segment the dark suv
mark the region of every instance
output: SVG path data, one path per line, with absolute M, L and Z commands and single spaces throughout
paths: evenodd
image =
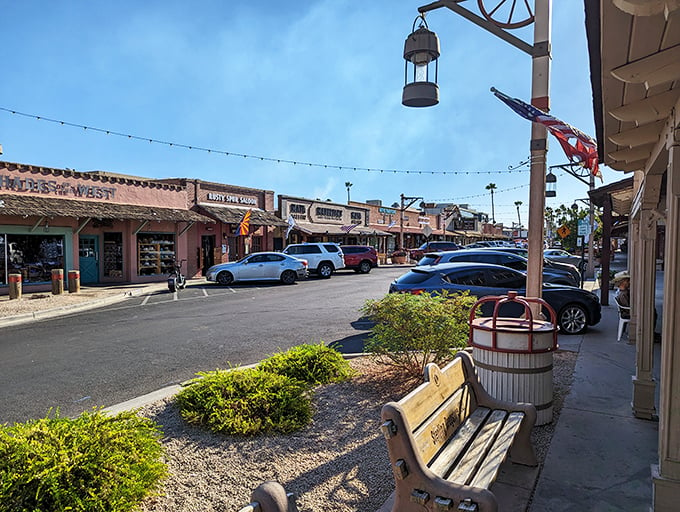
M 462 249 L 459 245 L 454 242 L 448 241 L 431 241 L 423 244 L 416 249 L 412 249 L 409 251 L 410 259 L 416 261 L 421 259 L 425 253 L 429 252 L 448 251 L 452 251 Z
M 342 245 L 341 248 L 344 255 L 345 267 L 364 274 L 369 273 L 371 269 L 378 266 L 378 259 L 377 252 L 374 248 L 369 246 L 349 245 Z

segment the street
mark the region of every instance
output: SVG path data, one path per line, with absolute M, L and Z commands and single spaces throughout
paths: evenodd
M 359 310 L 366 300 L 384 297 L 391 281 L 406 272 L 406 268 L 382 267 L 364 275 L 348 271 L 337 273 L 329 280 L 314 278 L 290 286 L 260 283 L 222 287 L 214 285 L 191 286 L 179 293 L 176 301 L 167 290 L 152 295 L 131 298 L 115 305 L 25 325 L 0 329 L 0 423 L 25 421 L 46 416 L 51 408 L 64 416 L 73 416 L 94 407 L 109 406 L 191 378 L 198 372 L 255 363 L 273 353 L 304 343 L 336 343 L 347 352 L 361 351 L 363 338 L 369 327 Z

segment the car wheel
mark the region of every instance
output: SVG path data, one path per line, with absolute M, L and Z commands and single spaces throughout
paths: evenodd
M 228 285 L 232 284 L 234 280 L 233 276 L 230 272 L 226 271 L 221 271 L 217 276 L 216 281 L 221 285 Z
M 285 270 L 282 274 L 280 278 L 282 283 L 288 285 L 294 284 L 296 280 L 296 276 L 294 271 L 289 270 Z
M 333 267 L 328 263 L 321 263 L 317 269 L 317 271 L 320 277 L 325 278 L 330 278 L 332 274 L 333 270 Z
M 586 310 L 581 306 L 577 304 L 570 304 L 563 308 L 558 317 L 558 321 L 560 328 L 560 332 L 570 335 L 582 334 L 587 329 L 587 320 L 588 318 Z
M 360 264 L 359 268 L 359 272 L 366 274 L 370 272 L 372 267 L 371 266 L 370 262 L 366 261 L 362 261 Z

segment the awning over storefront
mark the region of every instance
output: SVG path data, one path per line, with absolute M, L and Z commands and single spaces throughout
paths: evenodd
M 241 222 L 245 213 L 251 209 L 251 224 L 261 226 L 286 226 L 289 224 L 273 214 L 257 208 L 252 208 L 229 206 L 198 204 L 197 206 L 200 212 L 214 219 L 227 224 L 237 224 Z
M 392 236 L 393 234 L 366 226 L 358 226 L 347 232 L 342 230 L 343 225 L 335 224 L 312 223 L 304 222 L 296 222 L 294 228 L 306 234 L 313 235 L 354 236 Z
M 0 215 L 18 216 L 61 217 L 88 218 L 124 220 L 131 219 L 148 221 L 155 220 L 164 221 L 205 222 L 214 223 L 211 219 L 189 210 L 151 206 L 145 206 L 65 199 L 48 198 L 28 195 L 6 195 L 0 194 Z

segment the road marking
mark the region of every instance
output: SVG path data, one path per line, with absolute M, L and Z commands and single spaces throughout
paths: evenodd
M 151 296 L 150 293 L 148 296 L 147 294 L 141 304 L 142 306 L 146 304 L 149 300 Z
M 203 295 L 207 297 L 208 295 L 207 289 L 206 288 L 202 288 Z
M 173 293 L 173 301 L 175 301 L 179 300 L 178 292 L 176 291 L 174 292 Z

